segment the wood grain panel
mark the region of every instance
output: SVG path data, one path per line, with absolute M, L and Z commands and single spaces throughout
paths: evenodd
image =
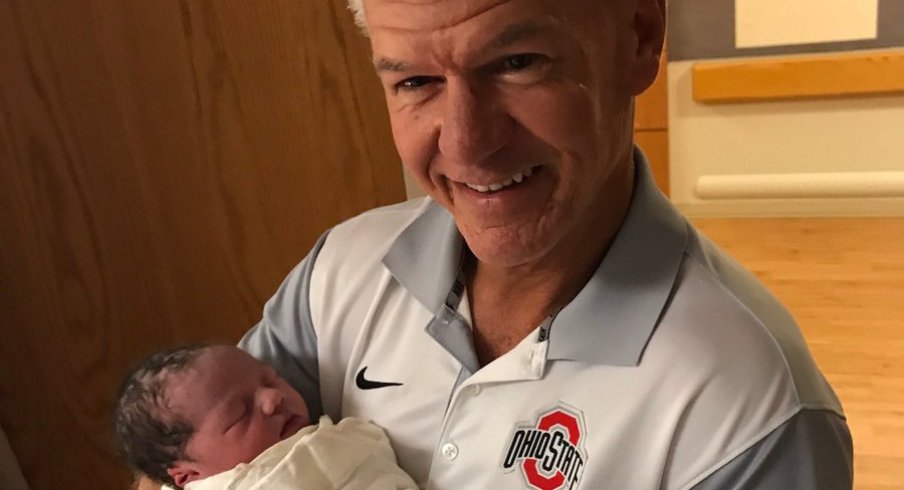
M 717 61 L 696 63 L 693 68 L 693 96 L 696 101 L 706 103 L 726 103 L 855 96 L 899 94 L 904 92 L 904 50 L 894 50 L 849 54 L 816 55 L 737 61 Z
M 260 317 L 262 304 L 325 228 L 360 211 L 404 199 L 404 187 L 379 88 L 367 58 L 367 50 L 341 2 L 171 0 L 155 2 L 124 2 L 109 0 L 0 0 L 0 213 L 0 307 L 3 317 L 3 341 L 0 345 L 0 419 L 33 490 L 68 488 L 75 482 L 90 482 L 93 488 L 126 488 L 129 478 L 110 453 L 107 424 L 111 392 L 126 368 L 142 355 L 161 346 L 196 339 L 234 340 Z
M 904 488 L 904 375 L 904 300 L 904 218 L 844 219 L 740 219 L 706 218 L 693 220 L 699 228 L 756 274 L 790 310 L 797 320 L 816 360 L 842 401 L 854 439 L 855 461 L 855 490 L 888 490 Z

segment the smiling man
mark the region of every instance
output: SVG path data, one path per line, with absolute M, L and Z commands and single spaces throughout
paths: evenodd
M 666 27 L 663 0 L 360 0 L 350 5 L 371 41 L 374 64 L 384 88 L 396 146 L 405 165 L 430 197 L 368 212 L 327 232 L 267 304 L 262 322 L 244 337 L 241 346 L 271 363 L 305 395 L 313 412 L 370 418 L 387 430 L 402 465 L 426 489 L 851 489 L 851 441 L 840 404 L 815 365 L 791 316 L 748 274 L 696 232 L 656 189 L 643 156 L 632 143 L 633 99 L 655 80 Z

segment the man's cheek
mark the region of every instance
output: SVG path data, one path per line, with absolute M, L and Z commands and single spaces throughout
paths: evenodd
M 422 139 L 416 126 L 409 121 L 402 118 L 391 118 L 391 126 L 394 142 L 400 157 L 408 169 L 414 173 L 419 166 L 420 159 L 425 151 L 424 144 L 420 141 Z

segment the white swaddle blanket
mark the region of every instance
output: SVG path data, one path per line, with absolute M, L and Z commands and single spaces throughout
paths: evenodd
M 397 464 L 397 460 L 384 431 L 376 425 L 357 418 L 345 418 L 335 425 L 328 416 L 323 416 L 318 425 L 306 427 L 293 436 L 272 446 L 248 464 L 241 464 L 231 470 L 186 485 L 185 490 L 410 490 L 417 490 L 416 484 Z

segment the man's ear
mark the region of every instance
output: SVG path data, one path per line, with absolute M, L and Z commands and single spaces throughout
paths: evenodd
M 666 26 L 666 0 L 635 0 L 636 9 L 634 15 L 634 31 L 637 38 L 637 50 L 635 54 L 634 74 L 632 90 L 634 95 L 638 95 L 651 86 L 655 80 L 658 73 L 660 60 L 665 38 Z
M 182 461 L 178 461 L 171 467 L 167 469 L 167 473 L 172 477 L 176 485 L 180 488 L 184 488 L 185 485 L 194 481 L 201 479 L 198 471 L 188 462 Z

